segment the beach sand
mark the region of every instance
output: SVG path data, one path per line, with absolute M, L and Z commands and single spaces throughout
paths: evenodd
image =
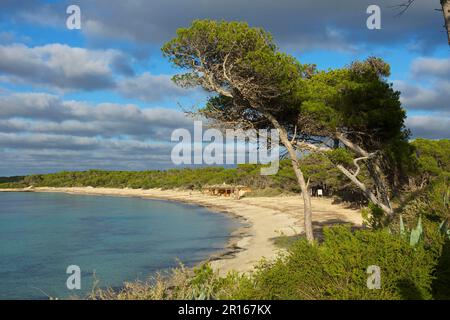
M 0 189 L 0 191 L 59 192 L 74 194 L 137 197 L 144 198 L 169 200 L 195 204 L 210 208 L 213 211 L 218 211 L 228 213 L 242 220 L 245 226 L 233 232 L 228 246 L 222 252 L 212 256 L 209 260 L 213 268 L 223 275 L 232 270 L 240 272 L 249 272 L 263 258 L 269 260 L 275 258 L 282 249 L 277 248 L 273 239 L 282 235 L 291 236 L 303 232 L 303 202 L 301 196 L 252 197 L 242 198 L 238 200 L 231 198 L 212 196 L 204 194 L 198 191 L 150 189 L 151 190 L 132 189 L 97 188 L 87 187 L 60 188 L 41 187 L 43 188 L 11 189 Z M 338 223 L 350 223 L 356 226 L 361 226 L 362 222 L 360 210 L 351 209 L 343 205 L 333 204 L 330 198 L 312 198 L 313 222 L 316 227 Z

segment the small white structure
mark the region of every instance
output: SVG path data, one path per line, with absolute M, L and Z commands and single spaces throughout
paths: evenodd
M 323 198 L 323 190 L 321 189 L 317 189 L 317 196 L 322 196 Z

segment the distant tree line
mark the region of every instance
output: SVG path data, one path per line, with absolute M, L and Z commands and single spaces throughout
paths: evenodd
M 42 174 L 19 177 L 0 177 L 0 188 L 35 187 L 84 187 L 135 188 L 149 189 L 154 188 L 171 189 L 175 188 L 195 190 L 200 190 L 203 186 L 222 183 L 247 185 L 256 191 L 267 189 L 298 193 L 299 189 L 294 172 L 289 160 L 281 160 L 280 169 L 276 175 L 268 176 L 260 176 L 261 165 L 240 165 L 235 168 L 211 167 L 140 171 L 113 171 L 93 170 L 78 172 L 62 172 L 50 174 Z M 412 157 L 408 162 L 412 163 L 408 169 L 405 181 L 396 191 L 397 197 L 423 190 L 435 180 L 450 179 L 450 140 L 436 140 L 418 139 L 409 144 L 414 151 Z M 315 153 L 311 153 L 299 159 L 309 185 L 325 185 L 331 190 L 332 194 L 344 200 L 349 199 L 348 195 L 360 195 L 358 199 L 365 200 L 360 190 L 348 181 L 341 171 L 337 169 L 327 155 Z M 361 169 L 361 179 L 370 185 L 368 169 L 362 164 Z

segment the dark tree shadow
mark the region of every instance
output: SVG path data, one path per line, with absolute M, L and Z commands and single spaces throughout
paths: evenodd
M 403 300 L 423 300 L 424 298 L 422 293 L 413 282 L 409 279 L 405 279 L 400 281 L 399 281 L 398 285 L 397 285 L 400 291 L 400 295 L 401 295 Z
M 338 205 L 342 205 L 345 207 L 343 208 L 349 209 L 358 210 L 367 205 L 367 203 L 366 202 L 354 201 L 346 201 L 338 198 L 334 198 L 332 202 L 332 204 Z
M 347 221 L 339 219 L 329 219 L 321 221 L 313 221 L 313 233 L 316 241 L 323 242 L 323 231 L 324 227 L 331 227 L 337 225 L 352 225 Z M 278 237 L 271 238 L 278 247 L 282 248 L 286 248 L 286 249 L 290 247 L 297 241 L 305 238 L 305 234 L 304 233 L 292 236 L 287 236 L 283 235 Z M 361 229 L 361 227 L 353 226 L 351 226 L 352 231 Z
M 450 241 L 446 241 L 443 246 L 442 253 L 439 259 L 435 272 L 435 279 L 433 280 L 432 287 L 433 298 L 439 300 L 450 300 Z
M 313 231 L 315 239 L 319 242 L 322 242 L 324 237 L 323 235 L 323 231 L 324 227 L 330 227 L 338 225 L 348 225 L 350 226 L 352 231 L 359 230 L 363 228 L 361 227 L 355 226 L 350 223 L 347 221 L 340 219 L 326 219 L 328 220 L 319 221 L 321 222 L 315 221 L 313 223 Z
M 9 183 L 18 182 L 22 181 L 24 177 L 22 176 L 15 176 L 11 177 L 0 177 L 0 183 Z

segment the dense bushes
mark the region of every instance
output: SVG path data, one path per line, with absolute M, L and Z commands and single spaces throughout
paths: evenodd
M 433 295 L 439 299 L 450 299 L 450 239 L 442 235 L 441 224 L 450 222 L 450 180 L 443 176 L 436 179 L 427 186 L 424 190 L 414 193 L 399 211 L 403 216 L 406 225 L 411 228 L 420 216 L 422 218 L 424 231 L 423 240 L 423 244 L 427 249 L 431 253 L 439 260 L 438 265 L 434 273 L 435 279 L 433 283 Z M 397 228 L 397 221 L 394 220 L 389 227 L 393 228 Z
M 312 246 L 303 240 L 299 240 L 289 251 L 286 257 L 282 257 L 273 263 L 266 263 L 255 276 L 255 288 L 249 298 L 268 299 L 431 299 L 432 272 L 434 267 L 433 257 L 422 246 L 412 247 L 402 239 L 385 231 L 373 231 L 363 230 L 352 233 L 349 227 L 340 226 L 324 230 L 324 241 L 321 245 Z M 381 269 L 381 289 L 367 289 L 367 268 L 371 265 L 378 265 Z
M 444 220 L 450 220 L 450 178 L 442 177 L 435 180 L 425 188 L 419 192 L 416 192 L 410 195 L 408 200 L 402 206 L 399 211 L 403 216 L 405 220 L 409 225 L 415 222 L 418 216 L 422 216 L 427 224 L 427 222 L 438 224 Z
M 426 172 L 430 175 L 438 176 L 444 172 L 450 173 L 450 139 L 434 140 L 421 139 L 417 139 L 411 143 L 415 147 L 416 155 L 419 160 L 419 168 L 422 173 Z

